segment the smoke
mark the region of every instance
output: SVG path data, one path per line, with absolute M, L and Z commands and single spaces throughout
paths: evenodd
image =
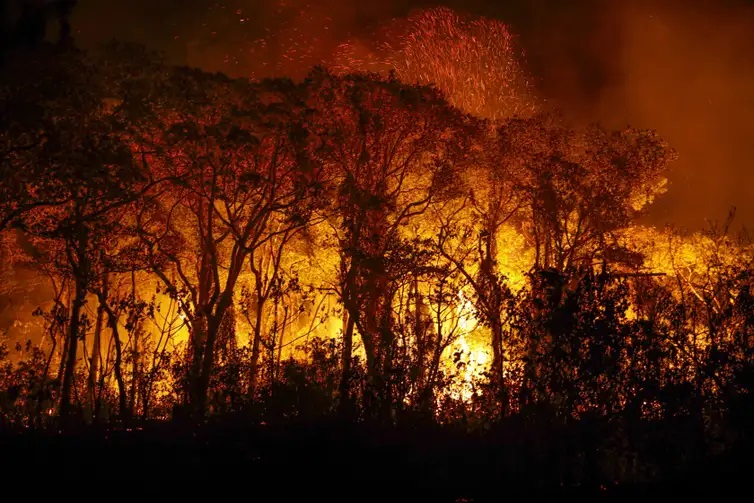
M 754 79 L 754 10 L 745 7 L 727 8 L 702 6 L 696 9 L 674 4 L 663 9 L 629 8 L 622 10 L 620 29 L 621 43 L 617 60 L 620 80 L 602 88 L 594 107 L 594 115 L 613 121 L 624 120 L 637 126 L 654 128 L 678 150 L 680 157 L 674 168 L 669 192 L 656 208 L 653 216 L 656 221 L 692 228 L 702 227 L 705 218 L 722 219 L 732 205 L 738 208 L 737 224 L 751 226 L 754 222 Z
M 651 223 L 669 223 L 693 229 L 703 227 L 705 218 L 722 219 L 732 205 L 738 207 L 738 223 L 754 227 L 754 198 L 750 197 L 754 179 L 754 123 L 751 118 L 754 102 L 754 7 L 742 0 L 513 0 L 502 2 L 491 0 L 402 1 L 362 2 L 354 0 L 228 0 L 220 2 L 208 0 L 80 0 L 71 23 L 77 41 L 84 46 L 111 38 L 137 41 L 166 52 L 171 61 L 238 76 L 304 75 L 312 65 L 327 63 L 343 42 L 364 42 L 395 18 L 405 18 L 414 10 L 442 4 L 468 14 L 498 18 L 509 24 L 526 54 L 526 66 L 540 94 L 576 122 L 599 121 L 610 127 L 631 126 L 656 129 L 679 153 L 668 194 L 652 206 Z
M 754 6 L 744 1 L 662 0 L 626 0 L 612 2 L 578 1 L 561 8 L 530 8 L 517 26 L 521 27 L 530 70 L 537 76 L 541 92 L 573 119 L 581 122 L 598 121 L 610 127 L 632 126 L 655 129 L 679 152 L 679 159 L 672 167 L 669 192 L 652 206 L 648 221 L 659 225 L 668 223 L 692 230 L 706 227 L 706 219 L 723 220 L 732 206 L 737 208 L 736 226 L 754 227 L 754 70 Z M 534 2 L 541 7 L 548 2 Z
M 386 19 L 401 15 L 404 10 L 400 1 L 384 2 L 358 2 L 350 0 L 182 0 L 79 0 L 79 6 L 73 15 L 74 33 L 79 44 L 86 47 L 113 38 L 141 43 L 166 53 L 170 62 L 200 67 L 208 71 L 219 71 L 232 76 L 281 75 L 302 76 L 310 66 L 325 63 L 340 42 Z

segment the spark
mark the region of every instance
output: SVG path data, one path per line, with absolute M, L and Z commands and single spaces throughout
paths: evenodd
M 339 45 L 333 66 L 343 72 L 392 70 L 403 82 L 434 85 L 444 92 L 451 103 L 469 113 L 493 119 L 501 119 L 514 116 L 528 116 L 536 112 L 537 105 L 530 79 L 526 75 L 522 66 L 523 52 L 516 49 L 514 38 L 507 25 L 500 21 L 486 18 L 465 18 L 450 9 L 442 7 L 422 11 L 403 22 L 396 21 L 387 31 L 383 41 L 372 50 L 355 40 Z

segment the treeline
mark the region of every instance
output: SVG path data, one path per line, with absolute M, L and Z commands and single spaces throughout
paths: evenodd
M 467 115 L 449 105 L 438 90 L 374 74 L 335 74 L 320 67 L 301 82 L 278 79 L 255 82 L 166 65 L 140 47 L 114 44 L 92 55 L 61 46 L 11 53 L 6 59 L 0 94 L 0 227 L 6 280 L 26 269 L 49 283 L 52 302 L 38 309 L 41 342 L 4 346 L 0 356 L 0 386 L 4 424 L 76 423 L 178 416 L 198 420 L 213 414 L 244 413 L 254 421 L 338 415 L 381 423 L 440 422 L 484 429 L 515 420 L 561 426 L 579 424 L 589 446 L 609 440 L 622 453 L 638 451 L 648 424 L 684 424 L 679 443 L 690 457 L 733 442 L 731 424 L 743 418 L 752 376 L 753 297 L 748 249 L 718 232 L 702 235 L 691 260 L 679 260 L 689 244 L 674 234 L 655 233 L 664 244 L 641 248 L 653 231 L 638 229 L 636 219 L 665 187 L 665 174 L 675 154 L 653 131 L 570 127 L 554 113 L 492 122 Z M 474 339 L 490 353 L 483 372 L 469 370 L 474 362 L 455 343 Z M 646 269 L 648 254 L 662 256 L 661 268 Z M 2 302 L 17 295 L 7 280 Z

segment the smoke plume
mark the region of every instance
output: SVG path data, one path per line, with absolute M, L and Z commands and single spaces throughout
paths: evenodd
M 441 3 L 465 14 L 498 18 L 508 24 L 527 57 L 525 64 L 540 95 L 576 122 L 598 121 L 613 127 L 631 126 L 656 129 L 680 153 L 671 178 L 670 193 L 655 204 L 650 221 L 659 224 L 669 223 L 692 229 L 703 227 L 707 218 L 722 219 L 732 205 L 738 208 L 738 225 L 754 226 L 754 198 L 750 197 L 754 176 L 754 123 L 751 119 L 754 103 L 754 10 L 751 1 L 737 0 L 576 0 L 565 2 L 554 0 L 449 0 Z M 359 2 L 352 0 L 289 0 L 269 1 L 151 0 L 81 0 L 73 18 L 73 32 L 79 44 L 88 45 L 111 38 L 137 41 L 166 52 L 171 61 L 238 76 L 303 76 L 312 65 L 327 63 L 343 42 L 365 40 L 386 25 L 419 9 L 437 6 L 439 2 L 416 0 L 411 1 Z

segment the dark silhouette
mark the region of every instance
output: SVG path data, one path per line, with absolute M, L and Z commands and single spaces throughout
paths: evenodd
M 48 29 L 51 22 L 56 22 L 58 26 L 56 43 L 60 45 L 70 45 L 72 42 L 70 18 L 78 0 L 1 0 L 0 5 L 0 26 L 2 30 L 1 48 L 3 52 L 13 49 L 34 48 L 46 41 L 49 33 Z
M 336 75 L 319 68 L 299 83 L 282 78 L 256 82 L 171 66 L 142 48 L 116 42 L 90 54 L 65 45 L 50 52 L 40 42 L 33 11 L 25 12 L 24 58 L 8 58 L 0 132 L 0 226 L 3 250 L 1 293 L 8 296 L 17 270 L 29 270 L 51 290 L 51 301 L 36 309 L 27 345 L 0 334 L 0 412 L 4 460 L 25 467 L 44 445 L 58 462 L 52 475 L 99 474 L 169 469 L 213 481 L 239 466 L 265 485 L 294 461 L 304 467 L 297 475 L 311 492 L 330 476 L 339 482 L 337 497 L 354 499 L 345 484 L 355 478 L 376 497 L 388 479 L 408 488 L 397 496 L 479 501 L 519 492 L 534 496 L 628 496 L 686 485 L 698 490 L 744 460 L 750 447 L 754 356 L 754 265 L 751 243 L 729 235 L 730 220 L 691 237 L 637 226 L 648 200 L 659 192 L 673 152 L 653 131 L 571 127 L 551 113 L 492 124 L 455 110 L 437 90 L 374 74 Z M 58 10 L 64 21 L 73 3 Z

